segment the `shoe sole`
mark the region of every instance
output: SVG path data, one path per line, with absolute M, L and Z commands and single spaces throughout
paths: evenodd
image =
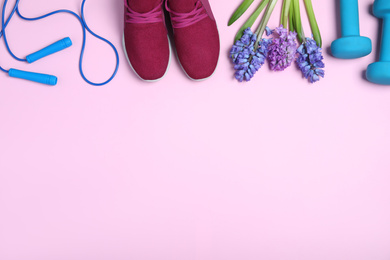
M 172 50 L 171 43 L 169 36 L 166 37 L 168 37 L 169 53 L 169 59 L 168 63 L 167 68 L 163 76 L 157 79 L 153 80 L 146 80 L 139 76 L 138 74 L 133 67 L 128 56 L 125 44 L 125 36 L 123 33 L 122 42 L 122 43 L 126 59 L 128 63 L 133 71 L 137 76 L 137 77 L 143 81 L 150 83 L 156 82 L 164 78 L 167 74 L 169 70 L 171 63 Z

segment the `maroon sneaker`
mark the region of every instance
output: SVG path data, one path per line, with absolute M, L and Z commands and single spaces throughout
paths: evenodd
M 182 67 L 186 73 L 188 77 L 194 80 L 201 80 L 210 77 L 214 72 L 218 62 L 220 50 L 220 41 L 217 26 L 210 6 L 208 0 L 166 0 L 166 10 L 170 13 L 177 55 Z
M 146 81 L 155 81 L 161 79 L 166 73 L 168 69 L 170 58 L 170 47 L 167 29 L 166 30 L 163 6 L 163 0 L 124 0 L 125 4 L 124 48 L 125 52 L 131 67 L 140 78 Z

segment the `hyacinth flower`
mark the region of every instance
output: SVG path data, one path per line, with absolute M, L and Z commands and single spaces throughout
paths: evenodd
M 298 66 L 302 72 L 304 77 L 312 83 L 319 81 L 320 77 L 324 77 L 324 69 L 325 65 L 322 60 L 323 60 L 323 55 L 322 57 L 321 48 L 317 44 L 315 40 L 310 38 L 306 38 L 305 42 L 301 44 L 297 51 L 298 55 L 296 62 Z
M 230 57 L 234 65 L 235 74 L 235 78 L 240 82 L 244 81 L 249 81 L 254 75 L 264 64 L 268 55 L 268 51 L 270 40 L 262 38 L 267 24 L 278 0 L 271 0 L 268 4 L 267 8 L 257 29 L 254 34 L 249 27 L 243 31 L 243 34 L 240 39 L 237 40 L 233 46 L 230 52 Z
M 294 60 L 295 60 L 297 48 L 297 44 L 296 39 L 298 33 L 289 31 L 281 25 L 281 26 L 276 28 L 273 32 L 274 37 L 272 41 L 269 45 L 269 50 L 268 58 L 269 64 L 271 69 L 275 71 L 282 71 L 291 65 Z
M 268 59 L 271 69 L 275 71 L 282 71 L 291 65 L 295 59 L 297 47 L 296 38 L 297 34 L 293 31 L 287 31 L 287 23 L 291 4 L 291 0 L 284 0 L 283 3 L 280 22 L 281 25 L 272 31 L 273 38 L 272 42 L 269 46 L 269 52 Z
M 304 77 L 312 83 L 319 81 L 321 76 L 323 79 L 325 75 L 324 69 L 325 65 L 323 61 L 322 49 L 321 48 L 322 42 L 321 37 L 315 17 L 312 5 L 310 0 L 305 0 L 306 11 L 307 11 L 313 35 L 313 38 L 306 38 L 303 30 L 301 22 L 300 13 L 299 0 L 293 0 L 290 9 L 290 30 L 295 29 L 297 33 L 298 38 L 301 43 L 297 50 L 298 58 L 295 60 Z
M 265 62 L 267 56 L 269 39 L 263 39 L 260 43 L 256 48 L 257 35 L 252 32 L 250 28 L 248 28 L 244 31 L 243 35 L 233 46 L 230 53 L 230 56 L 234 64 L 235 73 L 235 77 L 238 81 L 242 82 L 244 80 L 249 81 L 254 75 L 262 66 Z

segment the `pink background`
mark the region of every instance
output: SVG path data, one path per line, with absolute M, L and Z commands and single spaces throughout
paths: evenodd
M 243 20 L 229 28 L 225 25 L 239 1 L 211 0 L 221 34 L 221 56 L 219 66 L 213 78 L 200 83 L 189 81 L 174 58 L 168 75 L 159 83 L 147 84 L 138 80 L 127 64 L 121 47 L 123 6 L 121 0 L 87 0 L 86 15 L 91 28 L 112 40 L 119 49 L 121 65 L 117 76 L 110 85 L 102 87 L 88 86 L 79 75 L 77 65 L 81 41 L 81 31 L 77 20 L 68 15 L 60 15 L 37 22 L 25 22 L 15 18 L 9 26 L 8 35 L 12 48 L 21 57 L 66 36 L 70 36 L 75 44 L 67 50 L 30 65 L 16 62 L 9 57 L 1 42 L 0 63 L 4 66 L 53 74 L 59 77 L 58 86 L 49 87 L 10 78 L 0 73 L 0 260 L 7 260 L 166 260 L 259 260 L 326 260 L 390 260 L 390 88 L 371 84 L 362 78 L 366 66 L 375 60 L 375 53 L 354 61 L 335 60 L 325 52 L 326 78 L 314 86 L 302 79 L 295 66 L 282 73 L 273 73 L 265 66 L 250 83 L 240 84 L 232 78 L 232 67 L 227 57 L 234 35 Z M 104 80 L 111 73 L 114 63 L 112 52 L 105 44 L 88 37 L 85 65 L 86 74 L 95 81 Z M 336 37 L 335 1 L 313 0 L 326 49 Z M 26 16 L 36 16 L 58 8 L 79 10 L 80 0 L 54 1 L 42 0 L 22 1 L 19 8 Z M 376 47 L 378 22 L 368 11 L 372 1 L 360 0 L 361 33 L 371 38 Z M 277 27 L 279 15 L 276 11 L 269 25 Z M 303 18 L 307 35 L 309 31 L 307 19 Z

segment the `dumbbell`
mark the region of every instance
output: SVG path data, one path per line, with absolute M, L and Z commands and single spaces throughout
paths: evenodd
M 331 47 L 331 51 L 333 56 L 337 58 L 344 59 L 351 59 L 363 57 L 371 53 L 372 48 L 372 44 L 370 39 L 366 37 L 360 36 L 359 19 L 358 0 L 340 0 L 341 29 L 342 37 L 332 42 Z
M 369 65 L 366 72 L 366 76 L 368 80 L 374 83 L 386 85 L 390 85 L 390 0 L 375 0 L 373 8 L 373 12 L 375 16 L 383 20 L 381 45 L 379 61 Z

